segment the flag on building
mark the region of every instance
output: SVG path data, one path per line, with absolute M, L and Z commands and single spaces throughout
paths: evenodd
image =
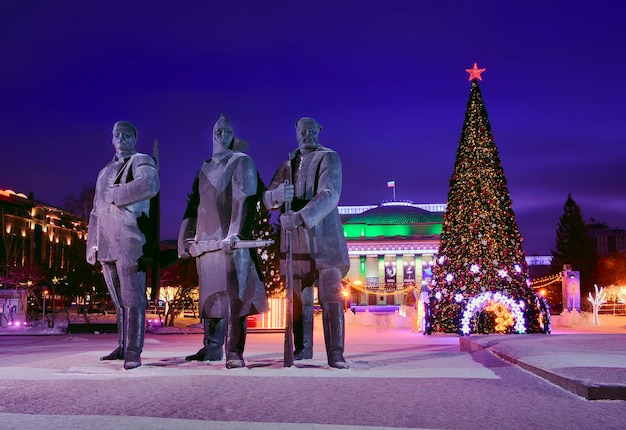
M 395 188 L 395 181 L 388 181 L 387 183 L 387 187 L 390 188 Z

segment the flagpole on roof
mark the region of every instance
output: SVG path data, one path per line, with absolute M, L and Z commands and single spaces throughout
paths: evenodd
M 387 187 L 393 189 L 393 201 L 397 200 L 396 199 L 396 187 L 395 180 L 393 181 L 388 181 L 387 183 Z

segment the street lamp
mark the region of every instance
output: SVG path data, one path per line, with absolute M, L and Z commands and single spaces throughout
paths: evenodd
M 342 288 L 341 293 L 344 298 L 344 311 L 348 309 L 349 307 L 348 303 L 349 303 L 350 292 L 349 291 L 349 287 L 348 285 L 347 289 L 343 289 Z
M 48 294 L 48 290 L 46 289 L 42 291 L 43 307 L 42 318 L 42 322 L 46 323 L 45 322 L 46 302 L 46 295 Z

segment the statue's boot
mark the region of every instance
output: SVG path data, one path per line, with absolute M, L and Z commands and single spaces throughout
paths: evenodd
M 124 368 L 127 370 L 139 367 L 142 365 L 140 356 L 142 351 L 144 341 L 145 327 L 145 309 L 142 307 L 129 307 L 124 309 L 125 322 L 124 363 Z
M 119 360 L 124 359 L 124 316 L 122 308 L 116 308 L 116 319 L 118 335 L 118 347 L 113 351 L 109 354 L 100 358 L 101 361 L 110 360 Z
M 345 323 L 343 311 L 343 303 L 337 302 L 329 302 L 324 304 L 322 309 L 323 313 L 323 324 L 325 343 L 328 361 L 329 366 L 339 369 L 348 369 L 349 367 L 343 356 L 344 349 L 345 329 Z
M 230 369 L 235 368 L 241 368 L 245 366 L 243 355 L 245 344 L 247 324 L 247 317 L 233 317 L 230 318 L 230 324 L 228 324 L 226 339 L 226 368 Z
M 225 319 L 215 318 L 204 318 L 204 346 L 195 354 L 186 357 L 186 361 L 219 361 L 223 359 L 223 350 L 225 331 Z
M 298 311 L 294 312 L 294 323 L 293 327 L 294 333 L 294 345 L 295 349 L 294 354 L 294 360 L 313 359 L 313 339 L 314 317 L 314 306 L 301 306 Z

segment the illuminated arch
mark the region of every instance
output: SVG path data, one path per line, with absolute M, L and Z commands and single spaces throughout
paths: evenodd
M 484 309 L 490 301 L 504 305 L 510 311 L 514 318 L 514 328 L 518 333 L 522 334 L 526 333 L 525 321 L 523 312 L 524 304 L 521 300 L 518 304 L 511 298 L 499 292 L 494 293 L 490 292 L 485 292 L 472 298 L 468 303 L 464 311 L 460 325 L 461 331 L 465 335 L 470 334 L 470 320 L 474 314 Z

